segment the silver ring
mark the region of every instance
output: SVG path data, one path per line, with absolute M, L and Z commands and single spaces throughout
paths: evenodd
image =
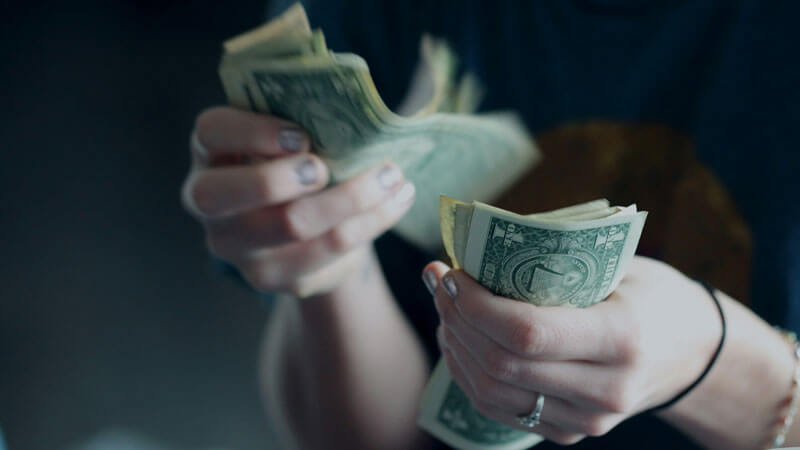
M 516 417 L 519 424 L 525 427 L 529 428 L 533 428 L 540 423 L 540 420 L 544 404 L 544 395 L 538 392 L 536 403 L 533 411 L 528 414 L 521 414 Z

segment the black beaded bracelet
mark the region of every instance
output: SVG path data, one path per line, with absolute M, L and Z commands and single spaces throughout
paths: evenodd
M 707 282 L 702 279 L 697 281 L 706 289 L 713 300 L 718 310 L 720 316 L 722 328 L 720 341 L 718 346 L 706 368 L 694 382 L 670 400 L 647 411 L 647 412 L 652 413 L 667 409 L 677 403 L 702 382 L 716 362 L 721 352 L 726 336 L 726 321 L 721 304 L 715 293 L 715 289 Z

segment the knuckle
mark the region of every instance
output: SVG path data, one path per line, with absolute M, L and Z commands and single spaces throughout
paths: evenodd
M 514 360 L 508 355 L 500 351 L 490 351 L 485 354 L 485 368 L 488 374 L 493 378 L 507 382 L 514 380 L 516 373 L 516 365 Z
M 512 347 L 516 352 L 527 355 L 537 355 L 542 353 L 546 347 L 547 332 L 543 326 L 531 320 L 522 319 L 518 319 L 511 326 L 511 343 Z
M 302 241 L 313 237 L 309 229 L 311 224 L 308 216 L 302 202 L 297 201 L 278 208 L 278 226 L 285 238 L 290 241 Z
M 619 339 L 616 345 L 618 354 L 621 362 L 627 365 L 634 365 L 642 359 L 644 355 L 644 351 L 640 340 L 626 336 Z
M 645 354 L 641 337 L 641 332 L 637 325 L 633 324 L 618 332 L 614 343 L 618 357 L 622 363 L 629 365 L 635 364 L 641 360 Z
M 358 243 L 357 235 L 348 227 L 343 224 L 340 224 L 330 230 L 327 234 L 328 245 L 334 252 L 341 253 L 348 251 L 356 247 Z
M 353 180 L 352 182 L 344 183 L 341 187 L 341 194 L 339 198 L 342 203 L 342 207 L 343 209 L 352 213 L 359 212 L 365 210 L 368 206 L 367 202 L 362 193 L 368 190 L 357 181 L 361 180 Z
M 257 170 L 254 178 L 255 190 L 259 200 L 263 202 L 271 202 L 276 196 L 276 188 L 267 169 L 268 165 L 263 163 Z
M 614 382 L 611 386 L 607 386 L 604 393 L 599 400 L 599 406 L 604 410 L 612 413 L 625 414 L 632 412 L 634 406 L 632 389 L 627 387 L 628 383 L 622 382 Z

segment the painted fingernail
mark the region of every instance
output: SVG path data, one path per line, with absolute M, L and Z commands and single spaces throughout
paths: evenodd
M 377 175 L 378 181 L 382 188 L 389 190 L 398 185 L 398 183 L 403 179 L 400 169 L 393 165 L 387 165 L 380 170 Z
M 301 184 L 306 185 L 310 185 L 316 183 L 318 179 L 318 171 L 315 163 L 311 159 L 306 159 L 298 164 L 295 168 L 297 175 Z
M 297 152 L 303 150 L 306 145 L 306 136 L 299 128 L 291 127 L 287 127 L 279 130 L 278 142 L 284 151 L 291 153 Z
M 455 281 L 451 275 L 447 275 L 441 280 L 445 290 L 451 298 L 455 299 L 457 295 L 458 291 Z
M 432 296 L 436 289 L 438 283 L 435 274 L 430 270 L 425 270 L 423 274 L 422 278 L 425 285 L 429 291 Z

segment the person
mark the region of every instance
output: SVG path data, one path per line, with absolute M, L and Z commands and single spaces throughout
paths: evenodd
M 365 57 L 387 104 L 399 104 L 414 65 L 419 35 L 425 30 L 446 38 L 488 87 L 483 109 L 517 108 L 540 143 L 598 135 L 633 135 L 649 122 L 688 137 L 697 155 L 691 157 L 708 179 L 721 179 L 713 199 L 731 198 L 746 228 L 735 236 L 752 236 L 754 249 L 745 271 L 723 270 L 719 284 L 753 280 L 738 300 L 751 295 L 752 310 L 722 291 L 704 287 L 664 261 L 637 255 L 619 287 L 603 302 L 584 310 L 539 307 L 494 296 L 464 274 L 387 232 L 414 202 L 414 188 L 391 162 L 340 184 L 328 186 L 328 172 L 302 129 L 284 119 L 218 106 L 199 113 L 192 139 L 192 167 L 183 188 L 184 205 L 204 225 L 210 252 L 234 266 L 257 291 L 283 293 L 271 312 L 264 339 L 261 368 L 267 409 L 286 446 L 305 448 L 432 448 L 441 445 L 415 426 L 420 396 L 440 351 L 455 379 L 481 414 L 513 427 L 536 432 L 557 444 L 575 444 L 579 448 L 764 448 L 772 445 L 796 393 L 792 378 L 797 366 L 793 348 L 769 323 L 796 330 L 800 322 L 800 229 L 796 172 L 800 96 L 795 88 L 798 71 L 797 4 L 772 2 L 637 2 L 597 0 L 529 2 L 464 0 L 435 2 L 304 2 L 313 24 L 324 29 L 331 49 L 353 51 Z M 654 256 L 674 255 L 675 246 L 690 245 L 685 253 L 726 264 L 727 243 L 702 252 L 679 231 L 673 240 L 651 216 L 647 227 L 657 228 L 664 248 L 648 251 Z M 647 161 L 672 156 L 671 147 L 658 157 L 648 150 L 674 135 L 646 132 L 643 147 L 631 149 Z M 539 422 L 531 429 L 517 419 L 534 409 L 540 394 L 546 398 Z M 558 190 L 524 191 L 517 198 L 540 205 Z M 785 444 L 800 445 L 800 426 L 788 427 Z M 312 284 L 326 288 L 311 298 L 292 298 Z M 671 208 L 663 221 L 688 221 L 682 209 Z M 667 408 L 651 412 L 688 389 L 688 393 Z M 700 240 L 711 241 L 724 230 L 714 228 Z M 578 155 L 593 154 L 583 138 Z M 272 13 L 283 11 L 289 2 L 276 2 Z M 700 219 L 686 230 L 710 222 Z

